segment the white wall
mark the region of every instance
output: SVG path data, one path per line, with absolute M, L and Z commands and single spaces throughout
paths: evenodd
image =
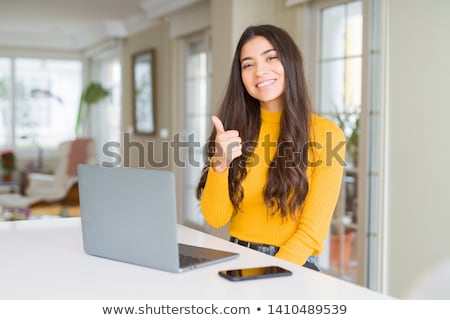
M 420 273 L 450 256 L 450 145 L 448 141 L 450 135 L 450 0 L 391 0 L 386 2 L 388 11 L 387 46 L 387 116 L 386 183 L 387 205 L 386 219 L 387 227 L 387 242 L 385 259 L 385 292 L 394 296 L 403 297 Z

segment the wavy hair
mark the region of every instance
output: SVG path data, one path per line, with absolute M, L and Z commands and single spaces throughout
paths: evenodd
M 242 155 L 234 159 L 230 164 L 228 180 L 229 196 L 234 209 L 234 214 L 238 213 L 244 194 L 242 183 L 247 174 L 246 163 L 250 160 L 257 142 L 261 124 L 260 107 L 260 102 L 247 92 L 242 81 L 240 57 L 243 46 L 254 37 L 261 36 L 267 39 L 274 47 L 284 68 L 285 78 L 284 106 L 281 117 L 280 130 L 276 153 L 270 164 L 267 183 L 264 188 L 264 199 L 267 207 L 273 209 L 272 214 L 279 212 L 284 219 L 289 215 L 295 220 L 304 202 L 309 187 L 306 174 L 308 155 L 309 126 L 311 110 L 311 105 L 304 73 L 303 59 L 300 51 L 291 37 L 284 29 L 271 25 L 249 26 L 242 34 L 235 51 L 227 88 L 224 98 L 219 108 L 217 116 L 222 120 L 225 130 L 233 129 L 238 131 L 243 142 Z M 196 192 L 196 197 L 200 200 L 207 178 L 210 162 L 209 160 L 203 169 Z M 213 128 L 205 149 L 209 159 L 215 154 L 215 140 L 216 132 Z

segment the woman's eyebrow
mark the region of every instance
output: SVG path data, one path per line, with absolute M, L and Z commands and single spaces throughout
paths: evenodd
M 265 54 L 269 53 L 273 51 L 275 51 L 277 50 L 273 48 L 269 48 L 271 49 L 268 49 L 264 51 L 260 54 L 260 56 L 267 55 Z M 247 60 L 251 60 L 254 58 L 249 57 L 245 57 L 243 58 L 242 58 L 240 62 L 242 63 L 243 62 Z
M 263 56 L 261 55 L 266 55 L 268 53 L 272 51 L 276 51 L 277 50 L 273 48 L 269 48 L 271 49 L 266 50 L 259 55 Z

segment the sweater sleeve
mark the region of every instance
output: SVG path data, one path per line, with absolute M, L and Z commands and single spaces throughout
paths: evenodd
M 276 256 L 283 259 L 299 264 L 303 265 L 309 256 L 319 254 L 323 249 L 323 244 L 328 233 L 330 224 L 339 195 L 341 187 L 343 173 L 345 154 L 345 138 L 340 128 L 330 121 L 323 119 L 326 125 L 317 132 L 313 142 L 315 147 L 313 152 L 317 155 L 309 165 L 313 169 L 309 183 L 309 191 L 307 195 L 299 218 L 299 222 L 296 230 L 292 237 L 285 242 L 280 248 Z
M 210 166 L 204 189 L 200 200 L 200 204 L 204 218 L 211 227 L 219 228 L 225 225 L 230 221 L 233 211 L 233 207 L 229 197 L 228 180 L 229 169 L 228 168 L 222 173 L 216 173 Z

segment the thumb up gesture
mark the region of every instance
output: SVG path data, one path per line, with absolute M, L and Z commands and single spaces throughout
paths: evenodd
M 216 116 L 212 116 L 212 120 L 216 131 L 215 143 L 216 149 L 213 159 L 213 169 L 216 173 L 220 173 L 224 172 L 231 162 L 233 160 L 241 155 L 242 155 L 242 147 L 241 143 L 242 141 L 237 130 L 225 130 L 222 121 Z

